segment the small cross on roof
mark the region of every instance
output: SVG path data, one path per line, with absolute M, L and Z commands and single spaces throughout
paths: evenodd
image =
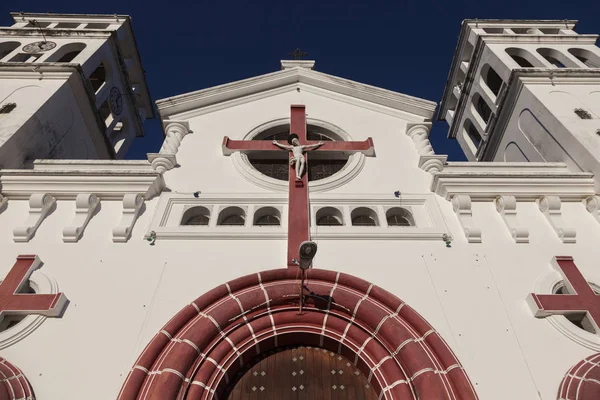
M 298 60 L 304 57 L 308 56 L 308 53 L 300 50 L 301 49 L 297 48 L 292 52 L 288 53 L 288 55 L 294 57 L 295 60 Z

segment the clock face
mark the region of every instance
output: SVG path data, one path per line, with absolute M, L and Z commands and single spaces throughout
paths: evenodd
M 123 105 L 123 101 L 122 96 L 120 90 L 116 87 L 112 87 L 109 94 L 109 101 L 110 107 L 112 111 L 115 115 L 120 115 L 122 111 Z
M 28 44 L 23 47 L 23 51 L 27 53 L 36 53 L 48 51 L 53 49 L 57 46 L 55 42 L 47 41 L 38 41 L 40 42 L 36 42 Z

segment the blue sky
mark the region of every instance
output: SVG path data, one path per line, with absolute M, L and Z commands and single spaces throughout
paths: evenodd
M 279 70 L 279 61 L 297 47 L 309 53 L 309 59 L 316 59 L 316 70 L 433 101 L 440 101 L 463 18 L 578 19 L 578 33 L 600 33 L 600 1 L 590 0 L 584 2 L 547 0 L 543 1 L 387 1 L 261 1 L 128 1 L 122 0 L 80 1 L 1 0 L 0 5 L 0 26 L 11 25 L 9 11 L 126 14 L 131 16 L 153 100 Z M 146 137 L 135 142 L 127 158 L 144 158 L 146 152 L 156 152 L 163 141 L 158 120 L 146 121 Z M 448 154 L 451 161 L 465 160 L 455 140 L 446 139 L 448 127 L 444 121 L 435 122 L 430 138 L 437 153 Z

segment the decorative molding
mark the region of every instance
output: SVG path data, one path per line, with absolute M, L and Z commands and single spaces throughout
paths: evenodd
M 155 231 L 157 239 L 179 240 L 268 239 L 279 239 L 283 240 L 287 238 L 287 195 L 283 193 L 270 194 L 266 198 L 264 194 L 199 194 L 198 198 L 190 194 L 169 192 L 162 194 L 158 202 L 154 216 L 146 232 L 146 236 Z M 449 236 L 449 229 L 445 222 L 435 196 L 431 193 L 421 194 L 402 194 L 401 200 L 391 195 L 382 195 L 346 194 L 342 197 L 325 193 L 311 194 L 311 237 L 315 239 L 406 240 L 439 240 L 441 245 L 444 235 Z M 390 227 L 382 225 L 377 227 L 360 227 L 348 225 L 333 227 L 317 226 L 314 222 L 317 209 L 324 206 L 333 206 L 350 213 L 352 207 L 369 207 L 376 212 L 381 208 L 402 207 L 408 209 L 412 214 L 417 226 L 397 227 Z M 246 209 L 248 225 L 243 226 L 216 226 L 219 210 L 229 206 L 237 206 Z M 209 224 L 204 226 L 180 226 L 183 213 L 192 206 L 204 206 L 211 211 Z M 281 226 L 252 226 L 254 212 L 264 206 L 271 206 L 281 210 Z
M 495 200 L 496 209 L 501 216 L 512 237 L 516 243 L 529 243 L 529 233 L 528 229 L 519 226 L 516 208 L 517 206 L 517 202 L 515 197 L 510 195 L 505 195 L 501 196 L 498 196 Z
M 447 159 L 447 155 L 436 155 L 429 140 L 429 134 L 431 127 L 431 123 L 419 123 L 415 124 L 407 124 L 407 135 L 412 139 L 415 144 L 417 151 L 420 156 L 418 164 L 418 167 L 432 174 L 442 171 Z
M 35 330 L 45 321 L 48 316 L 39 314 L 30 314 L 14 326 L 9 329 L 0 332 L 0 350 L 8 347 L 18 342 L 26 337 Z M 36 256 L 30 277 L 28 277 L 30 286 L 34 290 L 36 294 L 55 294 L 59 293 L 59 287 L 57 282 L 53 277 L 46 274 L 38 269 L 42 264 L 38 256 Z M 67 303 L 66 297 L 63 295 L 62 305 L 54 308 L 60 313 L 63 310 Z
M 34 235 L 40 225 L 46 217 L 56 202 L 56 198 L 44 193 L 35 193 L 37 194 L 32 194 L 29 200 L 29 215 L 23 226 L 15 228 L 13 231 L 13 240 L 16 242 L 28 242 Z
M 121 221 L 119 225 L 113 229 L 113 242 L 127 242 L 131 236 L 132 230 L 138 217 L 144 202 L 144 200 L 142 196 L 138 194 L 126 194 L 123 198 L 123 212 Z
M 576 243 L 576 232 L 575 228 L 566 227 L 561 215 L 561 199 L 557 196 L 543 196 L 538 201 L 538 205 L 539 209 L 544 215 L 563 243 Z
M 176 115 L 180 118 L 189 118 L 200 110 L 206 111 L 212 106 L 217 107 L 223 103 L 236 101 L 241 102 L 252 101 L 254 95 L 287 88 L 294 90 L 300 84 L 311 86 L 379 105 L 383 108 L 390 108 L 401 112 L 418 116 L 425 119 L 432 119 L 437 105 L 433 102 L 334 76 L 329 75 L 302 67 L 295 67 L 251 78 L 159 100 L 156 103 L 162 119 L 167 120 L 169 116 Z
M 481 243 L 482 239 L 481 230 L 473 225 L 472 221 L 471 198 L 467 195 L 455 195 L 451 200 L 454 212 L 455 212 L 463 228 L 464 233 L 469 243 Z
M 92 194 L 79 194 L 76 199 L 75 204 L 76 207 L 75 216 L 71 225 L 63 229 L 63 242 L 77 242 L 81 237 L 86 227 L 100 203 L 98 197 Z
M 316 60 L 281 60 L 280 62 L 282 70 L 287 69 L 298 67 L 300 67 L 310 69 L 314 69 L 315 61 Z
M 147 200 L 162 192 L 166 186 L 162 175 L 153 169 L 149 161 L 129 160 L 37 160 L 26 169 L 8 169 L 0 170 L 0 181 L 1 193 L 10 199 L 27 199 L 33 194 L 50 194 L 58 200 L 75 200 L 80 193 L 94 193 L 100 200 L 121 200 L 126 193 L 138 193 Z
M 449 162 L 442 171 L 434 174 L 431 186 L 431 191 L 449 200 L 454 196 L 462 194 L 470 196 L 472 201 L 494 201 L 496 197 L 506 195 L 513 195 L 517 201 L 534 201 L 543 196 L 558 196 L 564 201 L 579 201 L 595 195 L 593 173 L 571 172 L 564 163 L 533 163 L 529 162 L 519 163 L 489 162 L 478 163 L 466 162 Z
M 586 209 L 596 220 L 596 221 L 600 222 L 600 197 L 598 196 L 590 196 L 584 200 L 584 203 L 586 207 Z M 1 200 L 0 202 L 0 208 L 1 206 Z
M 153 168 L 159 172 L 163 173 L 177 166 L 176 155 L 183 139 L 186 135 L 193 132 L 189 128 L 189 121 L 184 121 L 164 120 L 163 124 L 166 134 L 165 139 L 158 153 L 149 153 L 148 158 Z
M 562 334 L 577 343 L 591 350 L 600 351 L 600 336 L 586 331 L 576 326 L 563 315 L 549 315 L 544 317 L 544 320 L 547 321 Z M 534 289 L 532 293 L 541 294 L 552 294 L 555 287 L 563 282 L 564 278 L 557 268 L 555 258 L 551 261 L 553 268 L 539 276 L 534 285 Z M 527 304 L 534 314 L 539 310 L 531 295 L 528 295 L 526 299 Z M 587 282 L 591 285 L 594 283 Z

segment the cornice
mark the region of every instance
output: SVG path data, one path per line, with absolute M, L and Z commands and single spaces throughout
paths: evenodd
M 32 169 L 8 169 L 0 170 L 0 193 L 9 199 L 29 199 L 32 194 L 46 193 L 60 200 L 73 200 L 81 193 L 92 193 L 102 200 L 122 200 L 125 194 L 138 194 L 147 199 L 151 198 L 163 191 L 165 187 L 165 183 L 161 174 L 153 169 L 148 161 L 35 161 Z
M 263 92 L 277 89 L 299 83 L 327 90 L 391 108 L 420 116 L 425 119 L 432 119 L 437 104 L 433 102 L 342 78 L 337 77 L 300 67 L 295 67 L 218 86 L 159 100 L 156 103 L 162 119 L 167 119 L 171 116 L 184 113 Z
M 599 36 L 598 34 L 590 34 L 568 35 L 562 34 L 524 35 L 487 34 L 480 37 L 486 42 L 499 43 L 512 43 L 545 44 L 566 44 L 570 43 L 587 44 L 595 45 L 596 42 Z
M 111 36 L 114 30 L 73 29 L 68 29 L 42 28 L 44 36 L 40 33 L 40 28 L 18 28 L 0 27 L 0 34 L 4 36 L 16 37 L 20 37 L 24 38 L 33 36 L 38 37 L 84 37 L 87 39 L 105 39 Z M 88 21 L 92 23 L 96 21 Z M 84 24 L 86 21 L 82 21 Z
M 431 191 L 449 200 L 456 195 L 469 195 L 473 201 L 493 201 L 497 196 L 512 195 L 518 201 L 534 201 L 543 196 L 557 196 L 563 201 L 580 201 L 595 194 L 593 173 L 570 172 L 564 163 L 507 163 L 481 162 L 479 163 L 450 163 L 440 172 L 434 174 L 431 187 Z

